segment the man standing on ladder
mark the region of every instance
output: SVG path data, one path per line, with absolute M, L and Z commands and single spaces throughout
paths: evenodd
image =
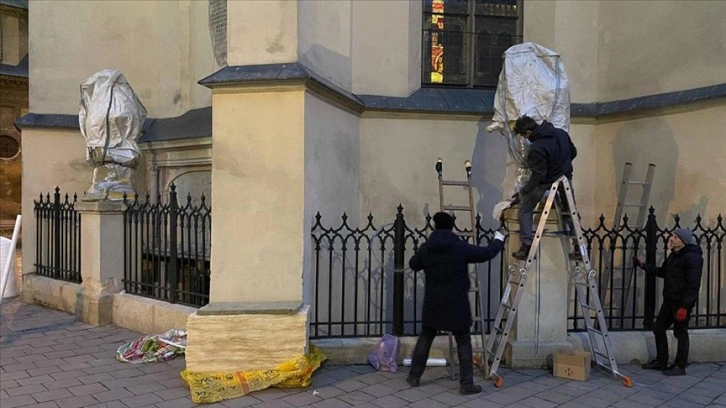
M 538 125 L 534 119 L 525 115 L 515 121 L 514 132 L 529 140 L 531 145 L 526 161 L 527 167 L 531 172 L 531 176 L 527 182 L 513 198 L 513 203 L 520 202 L 519 208 L 520 248 L 511 255 L 518 260 L 526 260 L 533 241 L 533 220 L 534 210 L 551 184 L 564 174 L 572 185 L 573 170 L 572 161 L 577 156 L 577 150 L 567 132 L 556 127 L 546 120 Z M 570 255 L 571 259 L 582 258 L 576 247 Z M 574 234 L 571 219 L 568 223 L 570 234 Z
M 470 332 L 472 317 L 469 301 L 470 278 L 467 264 L 485 262 L 495 257 L 503 248 L 504 235 L 497 231 L 491 246 L 483 247 L 465 242 L 453 232 L 454 220 L 450 213 L 440 212 L 433 216 L 435 230 L 409 261 L 409 265 L 413 271 L 425 270 L 425 290 L 422 315 L 423 321 L 423 328 L 414 350 L 410 372 L 405 381 L 413 387 L 417 387 L 426 366 L 430 349 L 438 331 L 451 331 L 456 339 L 460 371 L 460 393 L 465 395 L 481 393 L 481 386 L 475 385 L 473 379 L 473 359 Z

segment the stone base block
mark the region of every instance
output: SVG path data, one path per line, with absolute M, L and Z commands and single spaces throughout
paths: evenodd
M 273 369 L 283 362 L 306 353 L 307 349 L 308 305 L 258 304 L 230 303 L 228 304 L 211 304 L 190 315 L 187 322 L 186 369 L 192 372 L 228 372 Z
M 113 294 L 107 294 L 101 295 L 81 290 L 77 295 L 75 315 L 86 323 L 97 326 L 111 324 L 113 320 Z
M 519 368 L 533 368 L 546 369 L 552 366 L 552 356 L 555 351 L 563 349 L 569 350 L 573 349 L 573 345 L 569 341 L 557 342 L 548 342 L 522 341 L 513 341 L 505 350 L 505 354 L 504 359 L 506 367 L 518 369 Z

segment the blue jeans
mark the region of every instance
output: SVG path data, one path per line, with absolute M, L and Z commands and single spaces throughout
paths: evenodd
M 518 220 L 520 229 L 520 241 L 522 246 L 531 246 L 533 241 L 533 219 L 534 211 L 546 192 L 550 189 L 551 184 L 541 184 L 533 189 L 527 194 L 521 197 Z M 559 191 L 559 200 L 561 208 L 564 214 L 569 211 L 569 207 L 563 191 Z M 567 219 L 567 225 L 569 229 L 569 234 L 574 237 L 574 225 L 570 216 Z M 574 189 L 572 186 L 572 180 L 568 180 L 570 184 L 572 194 L 574 200 Z

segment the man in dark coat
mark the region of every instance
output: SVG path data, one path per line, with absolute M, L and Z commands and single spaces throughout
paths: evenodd
M 481 387 L 473 383 L 473 360 L 470 333 L 472 318 L 469 300 L 470 279 L 467 264 L 487 261 L 495 257 L 503 248 L 504 235 L 496 231 L 495 239 L 490 246 L 484 247 L 468 244 L 453 232 L 454 221 L 451 215 L 440 211 L 433 217 L 435 230 L 409 261 L 409 265 L 413 271 L 425 270 L 425 292 L 423 306 L 423 327 L 413 353 L 410 373 L 406 380 L 412 387 L 416 387 L 425 369 L 432 343 L 438 331 L 451 331 L 456 339 L 460 370 L 460 394 L 481 393 Z
M 663 290 L 663 301 L 653 328 L 656 346 L 657 359 L 642 365 L 643 368 L 663 371 L 664 375 L 675 376 L 685 375 L 689 349 L 688 324 L 692 310 L 698 299 L 701 281 L 703 262 L 702 251 L 699 245 L 692 244 L 692 232 L 686 228 L 678 228 L 670 236 L 668 242 L 669 254 L 661 267 L 646 264 L 638 258 L 634 258 L 635 264 L 646 271 L 664 279 Z M 668 367 L 668 345 L 666 331 L 673 324 L 673 333 L 678 342 L 677 352 L 673 366 Z
M 567 132 L 546 121 L 538 125 L 535 120 L 527 116 L 521 116 L 515 123 L 514 132 L 529 140 L 531 144 L 526 163 L 531 172 L 531 176 L 513 199 L 520 202 L 518 219 L 520 228 L 520 249 L 512 254 L 514 258 L 522 260 L 526 259 L 533 241 L 533 216 L 535 208 L 553 182 L 564 174 L 572 185 L 573 169 L 572 160 L 577 156 L 577 150 Z M 577 256 L 574 250 L 571 257 Z M 569 222 L 571 233 L 573 228 Z

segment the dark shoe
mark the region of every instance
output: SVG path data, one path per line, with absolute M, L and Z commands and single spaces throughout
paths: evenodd
M 644 364 L 642 364 L 642 368 L 645 369 L 649 369 L 653 370 L 664 371 L 668 370 L 668 368 L 667 364 L 665 364 L 661 363 L 656 360 L 653 360 L 648 363 Z
M 469 384 L 465 385 L 460 385 L 460 394 L 464 395 L 468 395 L 480 393 L 482 391 L 482 387 L 478 385 L 472 384 Z
M 676 366 L 672 366 L 672 367 L 663 371 L 663 374 L 667 376 L 685 376 L 686 372 L 685 368 Z
M 522 260 L 526 260 L 531 248 L 531 245 L 522 245 L 518 251 L 512 253 L 512 255 L 515 259 Z
M 418 387 L 420 383 L 420 379 L 419 378 L 412 375 L 408 375 L 406 379 L 406 382 L 412 387 Z

